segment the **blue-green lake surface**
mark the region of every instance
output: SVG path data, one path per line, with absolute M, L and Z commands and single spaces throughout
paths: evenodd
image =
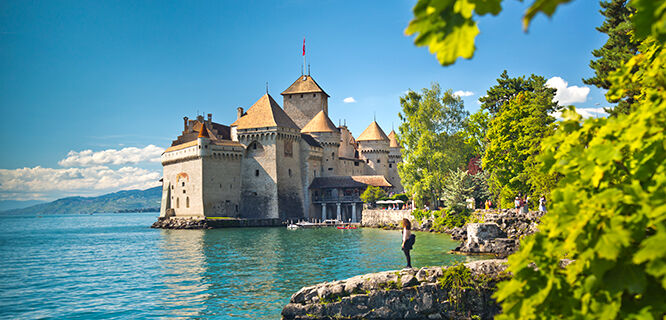
M 340 230 L 333 228 L 291 231 L 284 228 L 255 228 L 200 230 L 161 230 L 148 228 L 157 218 L 156 213 L 122 213 L 118 214 L 25 216 L 0 216 L 0 317 L 15 319 L 50 318 L 85 319 L 115 318 L 200 318 L 235 319 L 279 319 L 282 307 L 289 301 L 290 296 L 302 287 L 325 281 L 339 280 L 361 274 L 402 268 L 406 263 L 400 247 L 400 232 L 374 229 Z M 446 254 L 458 244 L 445 235 L 416 232 L 417 240 L 412 253 L 412 266 L 449 265 L 478 258 Z

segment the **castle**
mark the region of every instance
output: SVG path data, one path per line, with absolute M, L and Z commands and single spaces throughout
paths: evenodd
M 284 110 L 267 92 L 246 111 L 238 107 L 236 121 L 229 126 L 213 122 L 211 113 L 192 120 L 185 117 L 181 134 L 161 156 L 163 168 L 163 191 L 160 218 L 204 218 L 223 217 L 247 219 L 269 219 L 275 221 L 306 219 L 334 219 L 359 222 L 362 203 L 359 197 L 367 186 L 377 186 L 396 193 L 402 191 L 396 165 L 401 161 L 401 152 L 393 131 L 387 136 L 375 120 L 356 139 L 345 125 L 336 127 L 328 116 L 328 95 L 309 74 L 301 76 L 282 93 Z

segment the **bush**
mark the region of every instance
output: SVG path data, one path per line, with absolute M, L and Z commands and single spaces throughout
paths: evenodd
M 458 227 L 461 227 L 470 222 L 471 218 L 471 212 L 466 209 L 459 213 L 449 209 L 441 209 L 443 210 L 435 211 L 433 213 L 434 220 L 433 224 L 433 228 L 437 231 L 441 232 Z
M 379 187 L 372 186 L 368 186 L 364 192 L 360 195 L 360 199 L 365 202 L 363 203 L 369 204 L 374 206 L 375 202 L 382 199 L 386 197 L 386 194 L 384 190 Z

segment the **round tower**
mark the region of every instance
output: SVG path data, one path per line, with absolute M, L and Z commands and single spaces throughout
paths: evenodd
M 358 148 L 360 152 L 360 157 L 365 160 L 370 170 L 369 174 L 388 176 L 388 170 L 390 146 L 390 142 L 388 137 L 377 123 L 376 121 L 373 121 L 356 140 L 358 144 Z
M 314 137 L 323 147 L 322 165 L 321 176 L 334 176 L 339 175 L 338 164 L 340 141 L 340 132 L 331 121 L 323 110 L 322 110 L 313 117 L 311 121 L 306 124 L 301 131 L 303 133 L 307 133 Z

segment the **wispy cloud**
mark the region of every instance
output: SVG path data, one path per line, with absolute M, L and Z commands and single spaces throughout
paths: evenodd
M 102 165 L 118 165 L 145 162 L 158 162 L 161 155 L 165 150 L 152 144 L 142 148 L 131 147 L 123 148 L 119 150 L 115 149 L 110 149 L 99 151 L 86 150 L 80 151 L 70 151 L 65 159 L 58 162 L 58 164 L 64 167 L 89 166 Z
M 38 166 L 33 168 L 7 169 L 0 169 L 0 200 L 21 198 L 22 199 L 39 198 L 43 199 L 46 194 L 54 195 L 69 194 L 85 194 L 109 192 L 128 189 L 145 189 L 159 185 L 160 172 L 134 167 L 123 167 L 115 170 L 105 166 L 97 166 L 81 168 L 45 168 Z
M 461 97 L 466 97 L 474 95 L 474 93 L 470 91 L 468 91 L 458 90 L 453 93 L 454 96 Z
M 559 105 L 569 105 L 575 103 L 585 102 L 590 91 L 589 87 L 568 86 L 568 82 L 563 79 L 559 77 L 552 77 L 546 81 L 546 86 L 556 89 L 556 94 L 553 101 L 557 101 Z
M 343 101 L 345 103 L 354 103 L 357 101 L 352 97 L 346 97 L 348 98 L 344 98 Z

